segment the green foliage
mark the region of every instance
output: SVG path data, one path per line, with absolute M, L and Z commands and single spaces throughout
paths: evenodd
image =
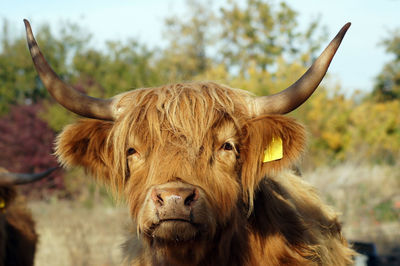
M 357 95 L 350 97 L 345 97 L 338 91 L 332 95 L 328 94 L 328 88 L 320 88 L 308 101 L 307 104 L 296 111 L 294 115 L 307 126 L 307 128 L 311 135 L 309 141 L 309 147 L 310 151 L 307 157 L 312 161 L 312 165 L 333 164 L 341 163 L 347 160 L 354 161 L 367 161 L 373 163 L 386 163 L 395 164 L 400 153 L 400 101 L 396 100 L 384 102 L 377 102 L 367 95 L 360 101 Z
M 400 100 L 383 103 L 378 103 L 371 101 L 366 101 L 355 108 L 351 115 L 351 120 L 353 127 L 352 131 L 354 135 L 352 146 L 353 152 L 363 150 L 366 157 L 371 158 L 379 162 L 393 162 L 394 158 L 398 156 L 398 152 L 400 149 Z
M 318 27 L 318 23 L 315 21 L 310 24 L 304 33 L 298 30 L 297 13 L 283 1 L 276 5 L 274 1 L 247 0 L 243 8 L 237 1 L 228 1 L 228 4 L 221 9 L 221 16 L 219 17 L 221 25 L 221 44 L 219 49 L 223 62 L 231 68 L 238 68 L 243 74 L 251 66 L 264 70 L 276 66 L 276 61 L 283 56 L 296 56 L 301 54 L 314 53 L 319 47 L 320 43 L 319 39 L 309 42 L 313 37 Z
M 120 92 L 139 87 L 153 86 L 160 83 L 161 77 L 158 64 L 154 60 L 155 51 L 152 51 L 132 40 L 125 44 L 115 41 L 111 41 L 106 44 L 107 52 L 95 50 L 89 46 L 91 36 L 76 25 L 71 23 L 64 23 L 58 35 L 53 34 L 48 25 L 38 26 L 35 30 L 38 42 L 48 61 L 52 67 L 61 78 L 76 88 L 96 97 L 111 97 Z M 9 27 L 6 22 L 3 30 L 0 49 L 0 116 L 8 111 L 10 105 L 37 102 L 50 97 L 37 75 L 28 51 L 25 36 L 21 34 L 15 39 L 11 39 L 8 33 Z M 52 129 L 59 131 L 66 124 L 73 121 L 76 117 L 50 100 L 46 102 L 46 109 L 40 116 L 47 121 Z
M 11 39 L 9 35 L 9 27 L 6 21 L 0 34 L 1 38 L 0 55 L 0 115 L 5 113 L 9 110 L 10 104 L 23 104 L 27 98 L 34 100 L 44 93 L 37 86 L 36 74 L 34 69 L 32 69 L 32 64 L 27 52 L 25 39 L 21 38 L 15 39 Z
M 383 202 L 374 207 L 373 211 L 375 216 L 378 221 L 383 222 L 390 222 L 390 221 L 394 222 L 398 221 L 399 217 L 399 215 L 394 208 L 394 204 L 390 199 L 389 201 Z
M 388 101 L 396 99 L 400 99 L 400 28 L 389 33 L 390 37 L 384 40 L 382 44 L 386 48 L 386 52 L 393 55 L 393 60 L 387 63 L 383 68 L 381 72 L 377 77 L 372 96 L 379 101 Z
M 64 127 L 65 126 L 75 121 L 78 117 L 78 116 L 72 113 L 63 107 L 58 104 L 53 102 L 54 101 L 48 101 L 44 103 L 44 109 L 39 113 L 39 117 L 45 121 L 46 121 L 49 127 L 55 132 L 60 132 Z
M 353 136 L 350 133 L 349 129 L 351 126 L 349 119 L 349 115 L 355 104 L 352 99 L 348 99 L 339 93 L 337 88 L 333 95 L 325 88 L 319 88 L 317 92 L 309 99 L 306 106 L 297 111 L 297 117 L 304 122 L 311 135 L 309 142 L 310 151 L 309 155 L 314 164 L 334 164 L 347 158 L 347 152 Z
M 164 36 L 168 43 L 167 48 L 163 51 L 160 61 L 161 70 L 168 80 L 190 80 L 195 76 L 202 73 L 210 67 L 212 60 L 209 56 L 209 49 L 215 42 L 216 35 L 211 32 L 211 28 L 216 26 L 217 20 L 212 8 L 210 8 L 211 2 L 207 1 L 202 2 L 194 0 L 187 0 L 187 11 L 185 16 L 179 16 L 173 15 L 165 20 L 165 28 Z
M 242 72 L 252 63 L 265 70 L 266 68 L 274 63 L 276 58 L 286 49 L 292 49 L 291 45 L 294 35 L 294 28 L 298 25 L 295 19 L 296 13 L 285 4 L 281 3 L 278 10 L 274 11 L 272 5 L 267 2 L 256 0 L 247 0 L 245 8 L 241 8 L 237 2 L 229 1 L 227 7 L 221 8 L 222 33 L 223 48 L 221 50 L 224 62 L 231 67 L 238 66 Z
M 167 49 L 163 51 L 161 62 L 167 73 L 167 78 L 174 80 L 178 79 L 185 80 L 201 75 L 215 67 L 222 65 L 229 73 L 242 78 L 249 78 L 249 69 L 256 69 L 260 71 L 270 71 L 275 72 L 277 65 L 277 61 L 283 58 L 292 60 L 299 61 L 303 64 L 309 63 L 325 38 L 326 34 L 316 34 L 319 30 L 319 24 L 316 20 L 311 23 L 304 32 L 298 30 L 297 13 L 286 4 L 282 2 L 277 5 L 272 1 L 248 0 L 240 4 L 236 1 L 229 0 L 217 11 L 212 5 L 212 1 L 205 1 L 187 0 L 187 11 L 184 16 L 172 16 L 167 18 L 165 36 L 168 43 Z
M 153 86 L 159 83 L 159 76 L 156 65 L 154 63 L 153 58 L 154 52 L 141 45 L 134 41 L 130 41 L 126 44 L 119 42 L 107 42 L 107 53 L 88 48 L 77 52 L 73 58 L 73 62 L 72 67 L 76 73 L 73 82 L 80 89 L 96 97 L 111 97 L 119 93 L 133 88 L 137 88 L 149 86 Z
M 6 20 L 4 26 L 0 34 L 1 38 L 0 55 L 0 115 L 4 114 L 8 111 L 11 104 L 23 104 L 33 102 L 38 102 L 42 99 L 48 97 L 48 94 L 37 75 L 28 51 L 26 41 L 26 36 L 22 34 L 13 40 L 9 34 L 9 27 Z M 52 33 L 49 25 L 42 25 L 37 28 L 36 34 L 38 42 L 42 50 L 45 51 L 46 58 L 58 74 L 64 79 L 69 80 L 70 76 L 68 61 L 71 52 L 78 50 L 90 39 L 90 35 L 86 34 L 75 24 L 64 23 L 60 31 L 60 37 L 55 37 Z

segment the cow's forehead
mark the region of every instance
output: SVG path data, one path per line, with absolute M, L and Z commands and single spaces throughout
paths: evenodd
M 238 89 L 233 89 L 227 86 L 211 82 L 190 82 L 184 83 L 172 84 L 159 87 L 138 89 L 117 95 L 114 107 L 115 112 L 119 115 L 122 115 L 136 107 L 143 109 L 150 105 L 155 107 L 162 112 L 166 111 L 170 114 L 176 111 L 201 111 L 201 107 L 209 108 L 207 110 L 216 109 L 223 112 L 232 113 L 236 113 L 240 112 L 250 115 L 254 106 L 252 99 L 253 95 L 246 91 Z
M 185 140 L 191 145 L 201 145 L 202 141 L 208 136 L 213 129 L 219 128 L 223 128 L 226 136 L 232 133 L 234 126 L 237 126 L 250 117 L 250 113 L 248 104 L 248 100 L 251 96 L 246 92 L 237 89 L 233 89 L 210 82 L 198 82 L 192 83 L 174 84 L 156 88 L 138 89 L 119 96 L 119 100 L 116 106 L 120 114 L 117 122 L 123 127 L 130 127 L 126 131 L 128 135 L 134 135 L 139 136 L 145 139 L 158 139 L 164 141 L 173 139 L 180 140 Z M 231 126 L 226 126 L 228 120 Z

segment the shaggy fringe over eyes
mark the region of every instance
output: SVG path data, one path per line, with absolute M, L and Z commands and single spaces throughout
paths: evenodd
M 236 125 L 240 125 L 244 113 L 248 113 L 246 99 L 250 96 L 246 92 L 229 88 L 210 82 L 197 82 L 193 83 L 175 84 L 157 88 L 138 89 L 121 96 L 120 101 L 116 107 L 120 111 L 120 115 L 113 128 L 109 144 L 113 146 L 115 163 L 113 176 L 118 178 L 118 186 L 122 187 L 126 180 L 127 167 L 126 162 L 126 152 L 131 136 L 139 136 L 141 145 L 151 149 L 155 143 L 162 146 L 166 140 L 173 145 L 179 145 L 183 148 L 194 147 L 200 148 L 210 129 L 220 119 L 225 116 L 230 117 Z
M 303 126 L 297 123 L 294 119 L 278 115 L 266 115 L 250 120 L 244 128 L 244 135 L 242 155 L 243 156 L 242 179 L 244 194 L 244 200 L 249 206 L 249 213 L 253 210 L 254 192 L 258 186 L 259 182 L 267 175 L 273 175 L 285 168 L 296 163 L 303 153 L 305 145 L 306 134 Z M 283 158 L 275 161 L 263 163 L 264 151 L 270 144 L 273 137 L 281 137 L 283 144 Z

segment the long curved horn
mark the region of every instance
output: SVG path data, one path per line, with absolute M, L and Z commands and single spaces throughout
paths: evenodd
M 352 23 L 346 23 L 327 47 L 306 72 L 306 73 L 292 85 L 283 91 L 273 95 L 257 97 L 255 100 L 255 111 L 257 115 L 268 114 L 285 114 L 294 110 L 307 100 L 316 89 L 326 73 L 331 61 L 337 50 L 344 36 L 351 24 Z
M 25 18 L 24 20 L 28 44 L 32 59 L 36 69 L 44 85 L 57 102 L 58 102 L 67 109 L 79 115 L 90 118 L 94 118 L 104 120 L 114 120 L 112 108 L 112 99 L 97 99 L 84 94 L 76 90 L 62 81 L 53 70 L 47 62 L 41 52 L 33 35 L 30 24 Z
M 58 167 L 54 167 L 47 170 L 43 172 L 34 174 L 25 174 L 19 173 L 1 172 L 0 175 L 0 186 L 7 186 L 25 184 L 37 181 L 47 176 L 55 170 L 59 168 Z

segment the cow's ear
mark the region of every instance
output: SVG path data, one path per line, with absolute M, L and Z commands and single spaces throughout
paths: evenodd
M 260 180 L 267 175 L 273 175 L 285 168 L 289 167 L 294 164 L 300 158 L 305 146 L 305 132 L 304 127 L 291 118 L 279 115 L 268 115 L 258 117 L 247 122 L 243 130 L 244 135 L 241 153 L 241 157 L 243 161 L 242 172 L 241 178 L 244 189 L 252 196 L 253 192 L 257 187 Z
M 56 154 L 60 162 L 67 167 L 74 166 L 82 166 L 95 177 L 103 180 L 108 181 L 110 177 L 110 171 L 113 159 L 112 150 L 108 144 L 108 141 L 113 124 L 113 122 L 88 119 L 81 120 L 74 124 L 68 125 L 57 138 L 56 147 Z

